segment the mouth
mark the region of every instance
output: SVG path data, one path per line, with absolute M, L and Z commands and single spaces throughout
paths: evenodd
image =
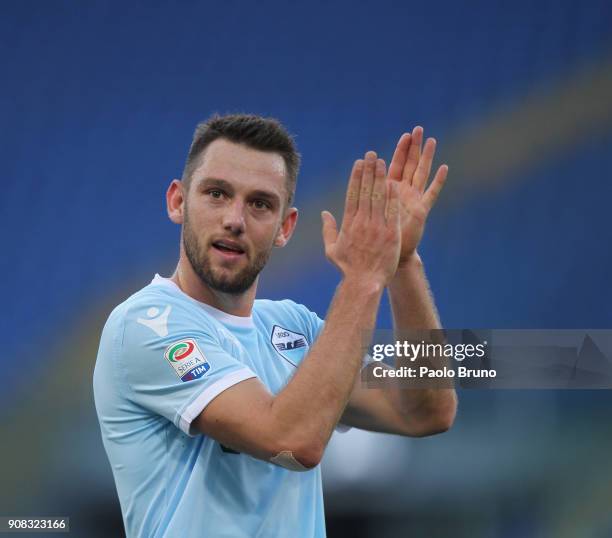
M 212 242 L 212 247 L 218 252 L 222 254 L 227 258 L 236 258 L 241 256 L 245 254 L 245 250 L 242 245 L 236 242 L 229 240 L 220 240 Z

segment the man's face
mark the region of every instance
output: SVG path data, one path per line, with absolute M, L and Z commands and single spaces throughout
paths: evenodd
M 183 243 L 186 254 L 194 270 L 205 285 L 214 290 L 232 294 L 241 294 L 250 288 L 267 261 L 282 223 L 287 197 L 284 159 L 278 154 L 259 151 L 218 138 L 207 147 L 198 167 L 193 174 L 186 198 L 183 228 Z

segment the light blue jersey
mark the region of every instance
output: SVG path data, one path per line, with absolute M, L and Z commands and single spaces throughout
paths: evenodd
M 274 395 L 284 387 L 308 352 L 324 323 L 314 313 L 291 301 L 255 300 L 251 318 L 233 316 L 188 297 L 170 280 L 156 276 L 151 283 L 113 310 L 103 330 L 94 375 L 94 396 L 104 444 L 113 472 L 128 538 L 218 538 L 325 537 L 325 529 L 320 466 L 306 472 L 293 472 L 223 447 L 216 441 L 193 430 L 190 424 L 212 399 L 231 386 L 251 377 L 257 377 Z

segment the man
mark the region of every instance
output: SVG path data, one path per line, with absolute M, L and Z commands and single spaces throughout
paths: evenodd
M 277 121 L 245 114 L 212 118 L 197 127 L 181 181 L 173 180 L 166 195 L 169 219 L 182 226 L 179 263 L 171 278 L 157 277 L 112 312 L 103 331 L 94 376 L 95 401 L 105 447 L 112 467 L 128 537 L 323 537 L 325 532 L 319 461 L 337 424 L 418 437 L 447 430 L 455 417 L 456 398 L 453 390 L 366 389 L 359 385 L 364 331 L 373 330 L 381 296 L 388 287 L 396 329 L 440 327 L 417 250 L 427 215 L 444 182 L 448 168 L 442 166 L 426 190 L 436 141 L 428 139 L 421 154 L 422 128 L 401 137 L 387 177 L 384 162 L 371 151 L 355 163 L 349 180 L 344 217 L 339 231 L 331 213 L 322 213 L 325 253 L 341 272 L 341 279 L 324 322 L 306 308 L 291 301 L 255 300 L 258 276 L 273 248 L 286 245 L 297 223 L 297 209 L 291 206 L 300 159 L 290 136 Z

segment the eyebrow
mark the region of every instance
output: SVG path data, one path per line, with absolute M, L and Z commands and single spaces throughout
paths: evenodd
M 224 189 L 233 193 L 234 189 L 230 182 L 219 178 L 206 177 L 202 179 L 199 183 L 198 188 L 214 186 L 220 187 Z
M 206 177 L 200 181 L 198 188 L 213 187 L 218 187 L 222 188 L 231 194 L 233 194 L 235 190 L 231 183 L 224 179 L 211 177 Z M 250 195 L 256 197 L 265 199 L 272 203 L 280 204 L 280 197 L 275 193 L 271 191 L 259 189 L 250 192 Z

